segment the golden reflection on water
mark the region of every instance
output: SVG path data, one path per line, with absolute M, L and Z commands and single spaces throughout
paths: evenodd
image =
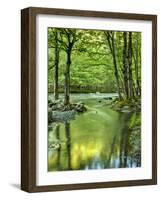
M 131 133 L 128 125 L 131 115 L 131 114 L 120 114 L 105 107 L 91 107 L 93 108 L 88 110 L 85 114 L 77 115 L 76 119 L 69 122 L 63 123 L 52 124 L 48 139 L 49 148 L 48 153 L 48 170 L 51 171 L 72 170 L 93 169 L 117 168 L 120 167 L 135 167 L 140 165 L 140 163 L 137 163 L 133 157 L 132 153 L 131 153 L 134 147 L 130 144 L 130 137 Z

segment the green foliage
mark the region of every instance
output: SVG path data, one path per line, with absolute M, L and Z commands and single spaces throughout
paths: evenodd
M 73 47 L 71 56 L 70 77 L 70 86 L 99 86 L 105 87 L 107 92 L 117 92 L 117 87 L 112 57 L 104 32 L 105 31 L 93 30 L 78 30 L 74 29 L 54 28 L 48 28 L 48 84 L 50 88 L 54 83 L 54 48 L 55 46 L 54 33 L 57 29 L 58 35 L 59 49 L 60 53 L 59 64 L 59 84 L 62 88 L 64 84 L 64 76 L 67 57 L 66 52 L 66 45 L 68 41 L 68 33 L 70 34 L 71 40 L 75 37 L 75 42 Z M 133 33 L 133 38 L 132 42 L 133 50 L 133 57 L 132 70 L 134 82 L 134 89 L 137 84 L 136 80 L 135 65 L 136 61 L 138 61 L 138 78 L 141 83 L 141 33 Z M 116 30 L 115 35 L 116 56 L 118 67 L 121 92 L 124 93 L 123 82 L 122 66 L 123 42 L 123 32 L 117 32 Z M 136 57 L 136 51 L 139 51 L 137 59 Z

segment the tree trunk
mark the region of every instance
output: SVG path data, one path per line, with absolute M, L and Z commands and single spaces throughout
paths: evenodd
M 56 101 L 59 97 L 58 86 L 58 72 L 59 60 L 59 56 L 58 41 L 58 34 L 56 29 L 55 34 L 55 53 L 54 68 L 54 98 Z
M 124 41 L 123 39 L 124 43 L 123 54 L 123 67 L 122 72 L 123 70 L 124 85 L 126 98 L 129 98 L 128 82 L 128 73 L 127 58 L 127 32 L 125 32 L 123 33 L 123 37 Z
M 112 36 L 112 41 L 113 55 L 113 60 L 115 72 L 114 72 L 116 80 L 118 90 L 119 98 L 119 99 L 123 98 L 121 96 L 120 86 L 119 81 L 119 77 L 117 65 L 116 56 L 115 51 L 114 36 L 114 32 Z
M 112 31 L 111 36 L 109 32 L 105 32 L 105 33 L 109 46 L 112 56 L 113 59 L 114 71 L 116 82 L 118 92 L 119 98 L 120 99 L 122 99 L 119 80 L 119 75 L 117 65 L 116 57 L 115 48 L 114 38 L 114 34 Z
M 135 65 L 135 71 L 136 85 L 136 91 L 137 95 L 139 95 L 140 97 L 141 93 L 141 89 L 138 76 L 138 69 L 139 59 L 139 55 L 138 40 L 138 35 L 136 35 L 136 46 L 135 50 L 136 54 Z
M 132 69 L 132 32 L 129 32 L 129 37 L 128 52 L 128 56 L 129 70 L 129 98 L 133 98 L 134 97 L 133 88 L 133 84 Z
M 65 96 L 64 101 L 64 105 L 69 105 L 70 103 L 70 72 L 71 58 L 71 48 L 69 48 L 67 54 L 67 61 L 66 65 L 65 78 L 65 83 L 64 90 Z

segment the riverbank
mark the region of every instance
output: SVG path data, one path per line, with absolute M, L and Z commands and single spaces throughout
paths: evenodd
M 141 112 L 141 98 L 129 99 L 119 100 L 117 97 L 116 99 L 112 101 L 110 107 L 114 110 L 120 112 L 128 113 L 131 112 Z
M 50 95 L 48 102 L 48 119 L 49 123 L 54 122 L 64 122 L 69 121 L 74 119 L 76 114 L 78 114 L 83 113 L 87 111 L 87 107 L 85 101 L 89 99 L 95 99 L 97 103 L 101 106 L 107 107 L 115 111 L 124 113 L 137 112 L 141 112 L 141 99 L 139 98 L 132 99 L 120 100 L 118 99 L 118 95 L 115 93 L 105 94 L 107 93 L 97 93 L 83 94 L 79 94 L 75 93 L 77 94 L 71 94 L 71 103 L 68 105 L 64 105 L 63 96 L 64 95 L 60 95 L 60 99 L 56 100 L 53 100 L 53 96 Z
M 64 122 L 69 121 L 75 118 L 75 115 L 87 111 L 87 109 L 83 102 L 71 103 L 68 105 L 64 105 L 64 103 L 62 99 L 54 100 L 49 99 L 48 102 L 48 121 L 49 123 L 54 122 Z
M 96 85 L 95 86 L 91 85 L 71 85 L 70 88 L 70 92 L 71 94 L 74 93 L 72 94 L 77 93 L 82 93 L 86 94 L 91 93 L 97 93 L 99 91 L 101 93 L 114 93 L 116 90 L 116 88 L 111 87 L 110 83 L 108 86 Z M 53 85 L 54 84 L 48 86 L 48 92 L 52 94 L 53 92 L 54 94 L 54 89 Z M 64 85 L 59 85 L 58 91 L 60 93 L 58 94 L 63 93 L 64 93 Z

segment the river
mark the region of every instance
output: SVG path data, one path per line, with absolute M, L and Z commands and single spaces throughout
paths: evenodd
M 50 127 L 48 133 L 48 171 L 82 170 L 97 169 L 115 168 L 134 167 L 141 167 L 141 133 L 140 126 L 138 126 L 136 122 L 140 119 L 140 113 L 123 113 L 117 112 L 111 109 L 107 106 L 107 102 L 104 98 L 117 96 L 117 94 L 101 94 L 71 94 L 71 102 L 84 102 L 88 109 L 87 111 L 82 114 L 78 114 L 75 119 L 65 123 L 53 123 Z

